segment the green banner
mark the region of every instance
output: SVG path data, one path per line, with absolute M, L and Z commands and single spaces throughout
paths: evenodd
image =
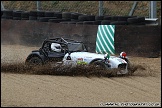
M 104 54 L 108 53 L 113 55 L 115 54 L 114 41 L 115 26 L 116 25 L 99 25 L 98 28 L 96 43 L 96 53 L 100 53 Z

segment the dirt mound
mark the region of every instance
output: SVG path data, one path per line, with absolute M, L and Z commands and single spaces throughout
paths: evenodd
M 65 66 L 60 65 L 56 66 L 52 66 L 49 64 L 44 65 L 42 66 L 30 67 L 24 64 L 20 63 L 12 63 L 10 64 L 2 64 L 1 67 L 1 72 L 19 73 L 24 74 L 22 73 L 26 74 L 30 74 L 47 75 L 52 75 L 69 76 L 84 76 L 89 77 L 93 76 L 102 77 L 100 76 L 107 77 L 114 76 L 116 75 L 115 73 L 119 70 L 117 69 L 104 70 L 102 69 L 97 67 L 86 65 L 79 65 L 75 67 Z M 144 69 L 142 70 L 146 69 L 140 65 L 132 65 L 130 69 L 128 70 L 131 71 L 133 74 L 136 70 L 140 69 Z

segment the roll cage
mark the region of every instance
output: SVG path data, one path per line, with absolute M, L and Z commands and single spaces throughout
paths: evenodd
M 79 41 L 71 40 L 73 39 L 64 38 L 60 37 L 62 38 L 58 37 L 60 38 L 46 39 L 43 43 L 41 49 L 45 49 L 46 52 L 46 49 L 50 50 L 50 44 L 53 43 L 57 43 L 61 45 L 61 46 L 64 50 L 64 52 L 66 48 L 66 52 L 72 52 L 83 51 L 87 51 L 87 49 L 83 43 L 84 42 Z

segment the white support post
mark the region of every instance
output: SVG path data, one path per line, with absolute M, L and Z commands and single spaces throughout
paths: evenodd
M 3 5 L 2 0 L 1 2 L 1 10 L 5 10 L 4 6 Z

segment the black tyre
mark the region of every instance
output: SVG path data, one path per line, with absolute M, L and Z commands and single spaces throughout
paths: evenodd
M 58 23 L 62 21 L 62 19 L 49 19 L 48 22 Z
M 107 20 L 103 20 L 102 22 L 101 20 L 101 25 L 110 25 L 111 21 Z
M 80 21 L 75 24 L 77 25 L 83 25 L 83 21 Z
M 93 15 L 88 15 L 87 18 L 88 21 L 95 21 L 95 16 Z
M 76 24 L 78 22 L 72 21 L 70 22 L 67 23 L 69 24 Z
M 48 22 L 49 18 L 48 19 L 43 17 L 40 17 L 38 20 L 41 22 Z
M 80 15 L 78 18 L 79 21 L 88 21 L 88 17 L 87 19 L 88 15 Z
M 73 22 L 79 22 L 79 20 L 73 19 L 70 20 Z
M 62 13 L 60 12 L 54 12 L 54 17 L 59 18 L 57 19 L 62 19 Z
M 114 21 L 109 24 L 113 25 L 128 25 L 128 22 L 126 21 Z
M 45 13 L 44 11 L 37 11 L 37 17 L 44 17 Z
M 37 11 L 30 11 L 29 16 L 32 16 L 37 17 Z
M 59 23 L 63 21 L 67 21 L 63 19 L 49 19 L 48 22 Z
M 99 20 L 103 20 L 104 18 L 104 16 L 95 16 L 95 20 L 98 21 Z
M 119 16 L 112 16 L 111 19 L 113 21 L 118 21 Z
M 23 13 L 23 11 L 13 11 L 13 17 L 21 17 L 21 13 Z
M 71 19 L 63 18 L 61 19 L 64 21 L 71 21 Z
M 97 20 L 99 21 L 94 21 L 94 25 L 101 25 L 101 20 Z
M 128 18 L 131 18 L 131 16 L 118 16 L 118 21 L 127 21 Z
M 43 64 L 42 60 L 38 57 L 31 57 L 26 63 L 26 65 L 31 66 L 43 65 Z
M 29 16 L 29 20 L 37 20 L 37 17 L 33 16 Z
M 44 16 L 47 17 L 54 17 L 54 12 L 48 11 L 46 11 Z
M 13 16 L 13 10 L 3 10 L 3 15 L 6 16 Z
M 94 23 L 94 21 L 83 21 L 83 24 L 86 25 L 93 25 Z
M 66 21 L 64 21 L 59 23 L 63 24 L 68 24 L 70 22 Z
M 4 19 L 12 19 L 13 17 L 13 10 L 3 10 L 3 15 L 1 17 Z
M 145 17 L 132 17 L 134 18 L 129 18 L 126 20 L 130 23 L 136 23 L 145 22 Z
M 69 12 L 63 12 L 62 14 L 62 18 L 65 19 L 71 19 L 71 13 Z
M 78 18 L 80 14 L 78 13 L 71 13 L 71 19 L 78 20 Z
M 29 18 L 21 18 L 21 20 L 29 20 Z
M 103 20 L 112 20 L 112 16 L 104 16 Z
M 3 11 L 1 9 L 1 17 L 3 15 Z
M 5 19 L 13 19 L 13 17 L 11 16 L 3 16 L 0 18 Z
M 94 65 L 96 67 L 102 68 L 103 69 L 107 69 L 106 65 L 102 62 L 100 61 L 96 61 L 91 64 Z
M 91 65 L 95 66 L 95 67 L 100 69 L 105 71 L 101 71 L 103 72 L 99 74 L 105 76 L 110 77 L 112 76 L 112 72 L 108 66 L 103 62 L 101 60 L 97 60 L 99 61 L 96 61 L 90 64 Z M 106 70 L 107 70 L 107 71 L 106 72 Z
M 29 12 L 22 12 L 21 14 L 21 18 L 28 18 L 29 20 Z
M 13 20 L 21 20 L 21 17 L 13 17 Z
M 40 17 L 39 20 L 41 22 L 48 22 L 49 19 L 56 19 L 56 17 Z

